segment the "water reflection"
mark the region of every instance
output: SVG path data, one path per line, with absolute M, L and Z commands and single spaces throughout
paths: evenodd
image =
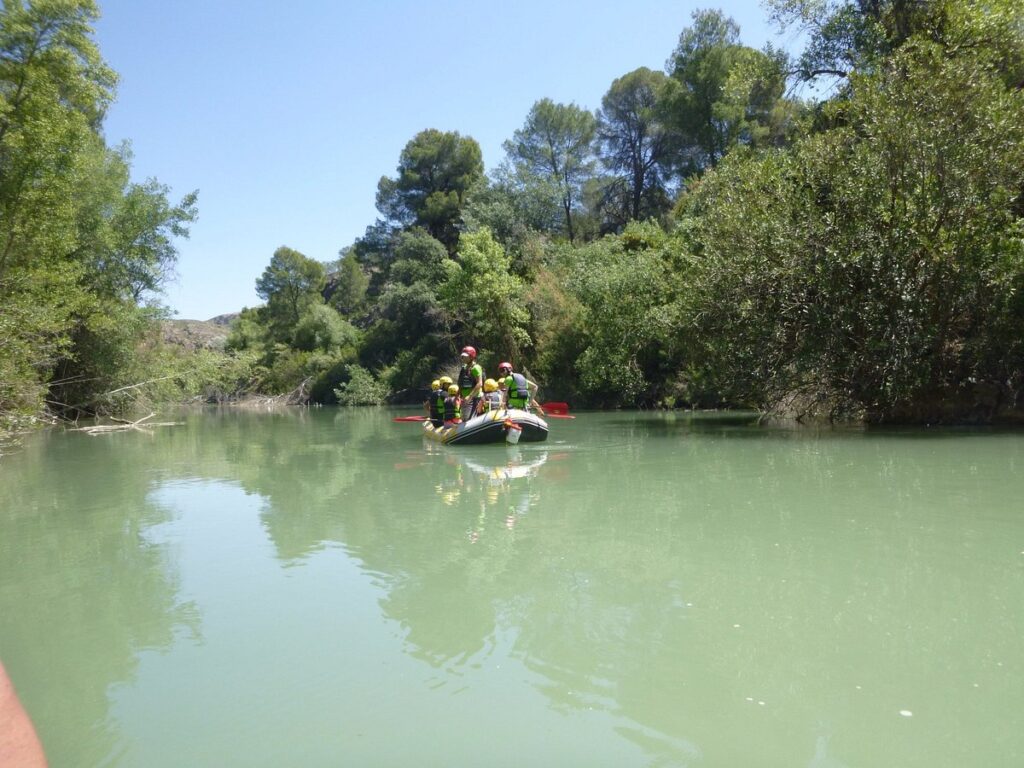
M 453 506 L 462 498 L 479 506 L 479 514 L 467 536 L 472 543 L 477 543 L 489 525 L 493 526 L 499 518 L 507 530 L 513 530 L 518 520 L 529 511 L 531 503 L 539 499 L 539 489 L 531 482 L 548 459 L 548 452 L 544 450 L 527 453 L 516 447 L 500 447 L 487 453 L 449 453 L 445 458 L 445 463 L 454 469 L 453 473 L 441 481 L 435 489 L 445 504 Z
M 176 568 L 172 552 L 144 541 L 145 530 L 166 520 L 163 510 L 147 502 L 152 456 L 100 438 L 54 435 L 31 438 L 18 455 L 6 458 L 0 490 L 0 650 L 39 731 L 52 766 L 97 766 L 119 751 L 119 734 L 107 716 L 107 689 L 112 683 L 132 679 L 140 650 L 171 647 L 178 626 L 192 632 L 199 622 L 193 604 L 179 600 Z
M 617 755 L 619 765 L 906 765 L 1011 764 L 1022 755 L 1024 658 L 1019 500 L 1024 441 L 1009 433 L 965 447 L 962 441 L 752 427 L 745 416 L 589 414 L 560 425 L 544 446 L 452 448 L 422 442 L 417 425 L 394 424 L 385 410 L 258 415 L 214 411 L 153 437 L 125 435 L 107 440 L 56 436 L 38 441 L 0 486 L 0 647 L 36 718 L 56 766 L 101 764 L 144 719 L 124 714 L 148 693 L 131 687 L 142 656 L 150 667 L 146 687 L 195 674 L 230 681 L 198 702 L 197 719 L 220 700 L 226 741 L 287 720 L 301 733 L 307 718 L 324 718 L 317 739 L 347 755 L 367 729 L 420 721 L 424 740 L 458 710 L 468 732 L 487 733 L 490 747 L 532 761 L 548 752 L 494 728 L 495 700 L 515 700 L 514 717 L 572 741 L 576 755 Z M 264 646 L 288 661 L 273 680 L 288 700 L 241 723 L 226 699 L 260 667 Z M 119 682 L 120 709 L 111 717 L 108 700 Z M 358 734 L 344 724 L 368 707 Z M 206 728 L 211 753 L 227 748 Z

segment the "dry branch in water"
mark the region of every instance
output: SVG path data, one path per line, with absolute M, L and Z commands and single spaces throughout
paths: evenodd
M 69 429 L 68 431 L 82 431 L 92 436 L 122 431 L 135 430 L 145 432 L 150 432 L 150 428 L 154 427 L 173 426 L 181 425 L 185 422 L 156 422 L 144 423 L 157 414 L 151 413 L 140 419 L 131 422 L 119 419 L 113 419 L 121 423 L 105 425 L 99 425 Z

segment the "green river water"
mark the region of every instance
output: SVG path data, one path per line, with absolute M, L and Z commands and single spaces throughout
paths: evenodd
M 189 411 L 184 425 L 143 433 L 35 435 L 0 461 L 0 655 L 36 725 L 52 766 L 552 766 L 1007 767 L 1024 765 L 1024 433 L 964 429 L 870 430 L 763 427 L 744 415 L 584 413 L 574 420 L 553 420 L 547 444 L 456 448 L 423 443 L 418 423 L 392 423 L 393 410 L 325 410 L 281 412 Z

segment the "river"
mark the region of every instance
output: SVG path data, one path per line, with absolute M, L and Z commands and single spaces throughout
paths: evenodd
M 971 429 L 818 429 L 760 425 L 746 414 L 588 413 L 552 422 L 548 443 L 457 448 L 423 444 L 416 423 L 394 423 L 395 410 L 318 410 L 284 412 L 192 411 L 182 426 L 99 436 L 54 432 L 32 436 L 0 462 L 0 655 L 36 725 L 53 768 L 101 766 L 562 766 L 996 767 L 1024 765 L 1024 433 Z

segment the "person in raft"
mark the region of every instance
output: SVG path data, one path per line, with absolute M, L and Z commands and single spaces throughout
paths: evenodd
M 499 365 L 499 376 L 503 378 L 507 387 L 505 391 L 503 404 L 505 408 L 516 408 L 529 411 L 531 404 L 543 416 L 544 412 L 534 397 L 538 389 L 537 384 L 527 379 L 521 374 L 514 372 L 511 363 L 502 361 Z
M 502 394 L 498 387 L 498 383 L 493 379 L 489 378 L 485 380 L 483 389 L 484 393 L 477 408 L 477 413 L 482 414 L 486 412 L 500 410 L 502 407 Z
M 448 394 L 444 401 L 443 415 L 444 417 L 444 426 L 454 426 L 461 423 L 460 412 L 460 408 L 462 404 L 459 394 L 459 387 L 453 383 L 448 388 Z
M 444 399 L 446 395 L 445 391 L 441 387 L 441 381 L 438 379 L 432 382 L 430 386 L 430 393 L 424 405 L 429 415 L 429 419 L 435 428 L 440 428 L 443 424 L 443 411 Z
M 462 402 L 462 420 L 469 420 L 476 411 L 477 403 L 482 394 L 484 380 L 482 367 L 476 363 L 477 352 L 473 346 L 465 346 L 460 354 L 462 366 L 459 372 L 458 381 Z

